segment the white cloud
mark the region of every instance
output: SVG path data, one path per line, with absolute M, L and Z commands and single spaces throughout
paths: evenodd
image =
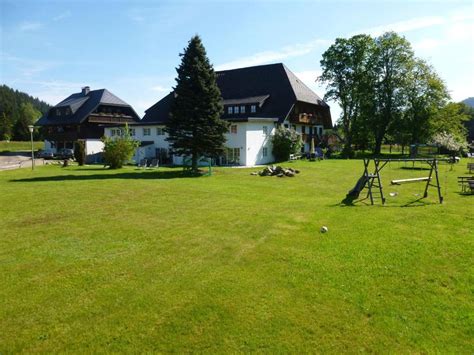
M 419 41 L 413 43 L 412 46 L 415 51 L 422 51 L 422 52 L 426 51 L 430 51 L 441 46 L 442 45 L 442 41 L 438 39 L 428 38 L 426 38 Z
M 473 41 L 474 37 L 474 22 L 455 22 L 450 25 L 447 29 L 446 34 L 449 40 L 466 41 Z
M 16 75 L 20 78 L 28 77 L 32 77 L 56 66 L 59 63 L 52 61 L 46 61 L 27 59 L 22 58 L 5 54 L 0 55 L 0 59 L 4 65 L 11 65 L 15 69 Z
M 156 92 L 163 93 L 167 92 L 165 93 L 171 92 L 171 88 L 159 85 L 157 85 L 152 87 L 151 86 L 151 90 Z
M 388 31 L 394 31 L 400 33 L 402 33 L 422 29 L 441 25 L 446 23 L 446 19 L 442 17 L 438 16 L 432 16 L 428 17 L 419 17 L 384 25 L 377 26 L 363 29 L 350 33 L 349 36 L 364 33 L 373 36 L 378 36 Z
M 316 82 L 317 78 L 322 74 L 322 70 L 306 70 L 308 71 L 303 71 L 295 72 L 294 74 L 300 79 L 309 87 L 315 87 L 319 85 Z
M 71 16 L 71 12 L 68 10 L 54 17 L 53 18 L 54 21 L 58 21 L 62 20 Z
M 281 61 L 288 58 L 301 56 L 310 53 L 319 46 L 329 45 L 330 41 L 322 39 L 315 39 L 305 43 L 292 45 L 283 47 L 281 49 L 273 51 L 263 51 L 250 56 L 244 57 L 225 63 L 216 66 L 216 70 L 223 70 L 264 64 L 277 61 Z
M 30 31 L 35 31 L 41 29 L 43 26 L 43 24 L 39 22 L 30 22 L 26 21 L 19 24 L 19 30 L 23 32 Z

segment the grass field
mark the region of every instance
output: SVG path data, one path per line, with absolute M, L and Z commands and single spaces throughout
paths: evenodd
M 31 151 L 31 142 L 29 141 L 0 141 L 0 153 L 5 152 L 26 151 Z M 45 148 L 44 147 L 44 142 L 42 141 L 35 141 L 34 144 L 34 151 Z
M 428 198 L 413 203 L 424 188 L 420 183 L 393 187 L 387 184 L 388 179 L 423 176 L 427 171 L 410 169 L 405 165 L 392 164 L 382 174 L 387 192 L 399 192 L 397 197 L 388 197 L 386 206 L 370 206 L 362 202 L 349 207 L 340 203 L 362 172 L 362 161 L 329 160 L 321 162 L 293 162 L 285 165 L 300 168 L 301 174 L 293 178 L 249 176 L 252 169 L 220 168 L 211 177 L 183 178 L 179 169 L 138 170 L 131 168 L 115 171 L 94 167 L 40 167 L 33 172 L 27 169 L 0 172 L 0 352 L 143 352 L 147 351 L 204 352 L 398 352 L 474 353 L 473 255 L 474 196 L 460 196 L 455 177 L 466 174 L 465 159 L 451 171 L 445 165 L 440 168 L 445 204 L 439 205 L 433 189 Z M 318 232 L 322 225 L 329 226 L 326 235 Z

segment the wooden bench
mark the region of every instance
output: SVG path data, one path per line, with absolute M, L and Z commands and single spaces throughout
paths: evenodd
M 290 160 L 297 160 L 301 158 L 301 154 L 290 154 Z
M 470 175 L 474 169 L 474 163 L 467 163 L 467 170 L 468 168 Z
M 461 191 L 464 193 L 474 193 L 474 176 L 460 176 L 462 177 L 458 177 L 458 185 L 459 183 L 461 187 Z

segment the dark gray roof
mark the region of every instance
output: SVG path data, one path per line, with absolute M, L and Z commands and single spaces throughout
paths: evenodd
M 243 98 L 238 98 L 232 99 L 222 100 L 222 104 L 225 105 L 249 104 L 257 104 L 261 107 L 264 103 L 266 99 L 268 99 L 270 95 L 261 95 L 263 96 L 258 96 Z
M 301 80 L 297 78 L 295 74 L 289 70 L 286 66 L 283 65 L 284 68 L 293 91 L 298 101 L 310 103 L 323 106 L 328 106 L 318 95 L 304 84 Z
M 86 93 L 81 92 L 72 94 L 49 110 L 49 112 L 39 119 L 35 124 L 40 126 L 51 125 L 74 124 L 79 124 L 85 120 L 99 105 L 115 106 L 129 108 L 130 114 L 137 122 L 140 118 L 130 105 L 113 94 L 106 89 L 100 89 L 98 90 L 93 90 Z M 60 108 L 67 108 L 68 106 L 71 110 L 71 115 L 62 115 L 58 117 L 53 114 L 55 109 Z
M 255 113 L 246 112 L 245 117 L 277 118 L 280 123 L 284 121 L 297 101 L 304 102 L 324 107 L 328 110 L 329 106 L 317 95 L 305 85 L 285 66 L 281 63 L 221 71 L 217 71 L 217 83 L 222 95 L 223 105 L 251 104 L 256 103 L 262 107 Z M 154 123 L 165 124 L 169 117 L 170 108 L 173 101 L 173 92 L 162 99 L 145 111 L 145 116 L 140 122 L 144 124 L 150 124 Z M 232 120 L 239 119 L 224 112 L 222 119 Z

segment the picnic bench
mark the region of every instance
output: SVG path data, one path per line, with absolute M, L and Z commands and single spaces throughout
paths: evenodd
M 470 193 L 470 194 L 474 193 L 474 176 L 462 176 L 458 177 L 458 183 L 461 187 L 461 192 L 464 193 Z

